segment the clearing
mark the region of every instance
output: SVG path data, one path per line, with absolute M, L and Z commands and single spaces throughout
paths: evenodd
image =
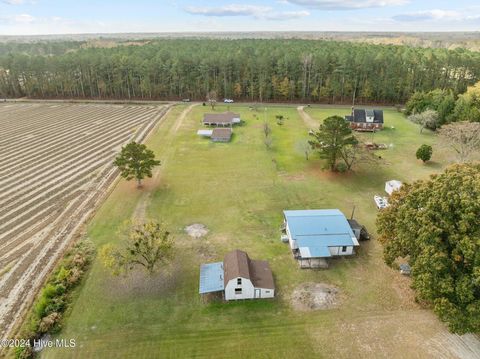
M 59 337 L 77 340 L 75 349 L 46 349 L 42 358 L 164 358 L 168 357 L 227 358 L 370 357 L 407 358 L 428 358 L 440 355 L 445 358 L 472 358 L 480 354 L 480 347 L 475 336 L 452 336 L 431 311 L 416 304 L 406 278 L 384 265 L 380 246 L 375 239 L 374 223 L 377 211 L 373 199 L 374 194 L 383 192 L 385 180 L 411 181 L 442 170 L 447 163 L 446 155 L 435 146 L 436 137 L 427 131 L 420 135 L 418 127 L 393 110 L 386 110 L 386 129 L 380 133 L 362 135 L 377 142 L 393 145 L 380 153 L 386 162 L 378 166 L 363 165 L 353 173 L 344 175 L 332 174 L 321 170 L 322 163 L 315 155 L 307 162 L 297 145 L 308 138 L 308 129 L 295 106 L 270 106 L 266 115 L 272 129 L 273 146 L 267 150 L 263 142 L 263 126 L 264 112 L 256 113 L 241 105 L 230 105 L 228 109 L 240 113 L 246 124 L 234 128 L 232 143 L 213 143 L 196 135 L 203 113 L 211 110 L 207 107 L 195 107 L 175 106 L 147 142 L 163 162 L 158 179 L 147 180 L 143 191 L 136 190 L 135 183 L 121 180 L 88 226 L 88 236 L 98 247 L 117 240 L 116 231 L 133 216 L 139 203 L 148 195 L 143 211 L 145 217 L 166 222 L 175 237 L 177 250 L 174 263 L 158 277 L 150 278 L 135 272 L 128 279 L 113 277 L 97 259 L 79 291 Z M 349 216 L 355 204 L 355 218 L 369 229 L 374 239 L 363 243 L 356 256 L 332 261 L 329 270 L 300 270 L 286 245 L 279 240 L 283 209 L 318 208 L 339 208 Z M 269 260 L 275 278 L 277 299 L 226 303 L 204 303 L 198 293 L 199 264 L 221 259 L 226 252 L 236 248 L 245 250 L 254 258 Z M 291 305 L 293 291 L 306 283 L 322 283 L 338 288 L 342 300 L 334 309 L 297 312 Z M 305 110 L 316 124 L 329 115 L 348 113 L 348 108 L 312 107 Z M 423 143 L 434 145 L 434 162 L 425 165 L 415 159 L 415 150 Z M 190 237 L 184 228 L 195 223 L 205 225 L 210 232 L 200 240 Z M 275 117 L 278 113 L 285 117 L 284 125 L 277 125 Z M 220 104 L 216 111 L 224 111 L 228 107 Z

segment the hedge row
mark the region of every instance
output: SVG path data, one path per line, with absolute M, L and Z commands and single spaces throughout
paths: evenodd
M 92 242 L 84 240 L 76 244 L 67 254 L 51 275 L 35 301 L 30 312 L 19 333 L 18 338 L 29 340 L 30 345 L 22 348 L 17 348 L 15 352 L 15 357 L 19 359 L 26 359 L 34 357 L 33 345 L 34 341 L 39 339 L 46 334 L 54 334 L 60 331 L 62 323 L 62 317 L 72 300 L 72 291 L 80 282 L 92 262 L 95 252 Z

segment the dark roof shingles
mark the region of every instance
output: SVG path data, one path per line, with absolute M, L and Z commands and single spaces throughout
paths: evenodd
M 272 272 L 267 261 L 257 260 L 252 260 L 248 257 L 247 253 L 239 250 L 234 250 L 234 251 L 227 253 L 224 258 L 224 284 L 226 285 L 232 279 L 239 277 L 250 279 L 255 287 L 259 288 L 274 289 L 274 282 Z

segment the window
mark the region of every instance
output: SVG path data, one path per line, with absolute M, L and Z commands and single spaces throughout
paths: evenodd
M 235 288 L 235 294 L 238 294 L 236 295 L 241 294 L 242 294 L 242 288 Z
M 268 294 L 271 292 L 268 290 L 264 291 Z
M 237 278 L 237 285 L 241 285 L 242 283 L 242 279 L 241 278 Z
M 347 250 L 347 246 L 343 246 L 342 248 L 342 252 L 346 252 Z

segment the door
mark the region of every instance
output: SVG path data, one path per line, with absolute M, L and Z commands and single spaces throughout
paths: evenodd
M 261 298 L 261 289 L 259 289 L 255 288 L 254 298 Z

